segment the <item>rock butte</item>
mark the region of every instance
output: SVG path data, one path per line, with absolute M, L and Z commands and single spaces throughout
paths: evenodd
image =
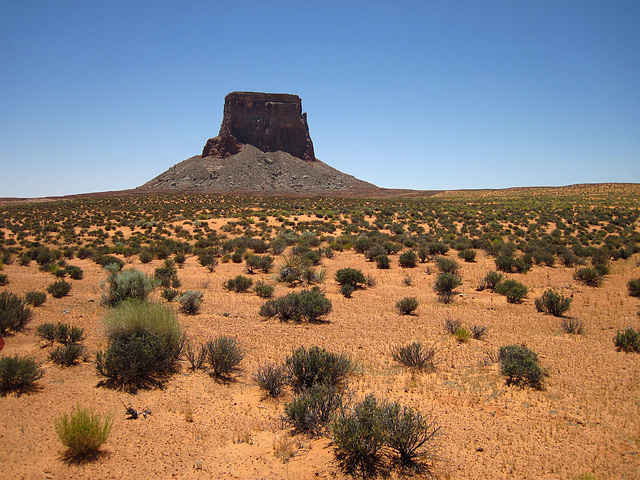
M 142 192 L 240 193 L 245 194 L 284 195 L 381 195 L 384 189 L 343 173 L 316 159 L 313 144 L 309 132 L 306 114 L 302 112 L 301 97 L 289 94 L 246 92 L 233 92 L 226 96 L 222 123 L 218 136 L 208 140 L 201 155 L 192 157 L 177 164 L 135 190 Z

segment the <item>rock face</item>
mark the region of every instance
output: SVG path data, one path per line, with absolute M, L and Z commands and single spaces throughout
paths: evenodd
M 301 99 L 297 95 L 248 92 L 234 92 L 226 95 L 222 125 L 218 136 L 207 141 L 201 156 L 223 158 L 239 153 L 243 144 L 252 145 L 262 152 L 273 152 L 282 151 L 307 161 L 316 161 L 305 112 L 303 114 Z

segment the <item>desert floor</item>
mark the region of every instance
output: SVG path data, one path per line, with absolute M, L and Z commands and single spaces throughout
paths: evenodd
M 573 279 L 574 268 L 536 266 L 527 274 L 508 274 L 530 288 L 524 304 L 508 304 L 503 296 L 474 289 L 485 273 L 495 268 L 492 258 L 479 251 L 476 263 L 461 263 L 464 283 L 452 305 L 439 304 L 432 288 L 437 272 L 433 262 L 402 270 L 393 256 L 391 270 L 379 270 L 359 254 L 347 250 L 322 261 L 329 278 L 321 287 L 334 306 L 325 324 L 285 323 L 257 315 L 264 300 L 251 293 L 229 293 L 221 287 L 224 280 L 244 272 L 244 264 L 224 263 L 210 273 L 191 256 L 178 272 L 183 288 L 205 290 L 204 302 L 198 316 L 178 314 L 182 328 L 196 342 L 220 335 L 236 336 L 246 352 L 241 371 L 230 384 L 219 383 L 204 372 L 191 373 L 185 362 L 163 389 L 141 390 L 134 395 L 98 386 L 94 353 L 106 345 L 101 322 L 100 283 L 107 275 L 93 261 L 73 259 L 68 263 L 82 267 L 85 278 L 74 282 L 70 295 L 57 300 L 49 295 L 45 304 L 34 309 L 34 318 L 24 332 L 7 336 L 2 356 L 29 355 L 43 363 L 45 374 L 34 393 L 0 397 L 0 477 L 33 479 L 144 478 L 290 479 L 345 478 L 336 461 L 329 437 L 293 436 L 280 418 L 291 393 L 277 400 L 264 397 L 252 377 L 260 365 L 282 361 L 295 347 L 318 345 L 350 356 L 359 366 L 349 383 L 348 392 L 356 400 L 371 392 L 387 400 L 398 400 L 432 416 L 442 428 L 435 449 L 435 477 L 455 479 L 624 479 L 640 479 L 640 355 L 616 351 L 613 340 L 617 330 L 640 326 L 639 301 L 627 295 L 626 281 L 640 277 L 640 254 L 614 262 L 602 288 L 583 287 Z M 114 415 L 112 432 L 97 462 L 71 466 L 61 460 L 63 449 L 54 429 L 54 419 L 72 411 L 77 404 Z M 523 342 L 538 355 L 548 374 L 542 391 L 507 386 L 494 359 L 500 346 Z M 48 361 L 49 350 L 34 333 L 38 324 L 60 321 L 84 328 L 88 360 L 64 369 Z M 564 334 L 558 318 L 536 312 L 533 301 L 549 287 L 574 298 L 568 316 L 583 320 L 587 330 L 581 335 Z M 417 340 L 437 347 L 437 370 L 432 373 L 412 373 L 391 358 L 392 348 Z M 11 283 L 1 288 L 22 295 L 31 290 L 44 291 L 54 278 L 34 264 L 24 267 L 15 262 L 3 268 Z M 343 298 L 333 277 L 337 269 L 355 267 L 376 278 L 377 286 L 356 291 L 351 299 Z M 465 325 L 485 325 L 490 329 L 486 339 L 460 343 L 442 327 L 445 319 L 458 319 Z M 393 308 L 397 299 L 415 295 L 421 301 L 416 315 L 402 316 Z M 146 419 L 126 420 L 123 402 L 152 412 Z M 134 256 L 128 266 L 150 273 L 162 263 L 159 259 L 144 265 Z M 277 284 L 276 297 L 292 290 L 285 285 Z M 251 278 L 270 281 L 270 275 L 256 274 Z M 403 277 L 412 276 L 412 286 L 403 285 Z M 457 259 L 453 250 L 447 256 Z

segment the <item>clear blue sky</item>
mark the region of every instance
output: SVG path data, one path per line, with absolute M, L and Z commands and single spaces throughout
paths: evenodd
M 0 11 L 0 196 L 42 196 L 125 189 L 140 185 L 182 160 L 200 153 L 207 139 L 219 133 L 225 94 L 234 91 L 256 91 L 298 94 L 303 100 L 317 157 L 337 169 L 384 187 L 424 189 L 493 188 L 604 182 L 640 182 L 640 0 L 467 1 L 163 1 L 6 1 Z

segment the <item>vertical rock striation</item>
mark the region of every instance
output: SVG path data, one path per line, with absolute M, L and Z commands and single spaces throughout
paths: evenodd
M 218 136 L 208 140 L 203 150 L 202 157 L 212 157 L 224 158 L 239 153 L 243 144 L 251 144 L 263 152 L 272 152 L 283 151 L 306 161 L 316 161 L 313 145 L 310 137 L 306 116 L 302 111 L 301 99 L 297 95 L 248 92 L 232 92 L 225 97 L 223 120 Z

